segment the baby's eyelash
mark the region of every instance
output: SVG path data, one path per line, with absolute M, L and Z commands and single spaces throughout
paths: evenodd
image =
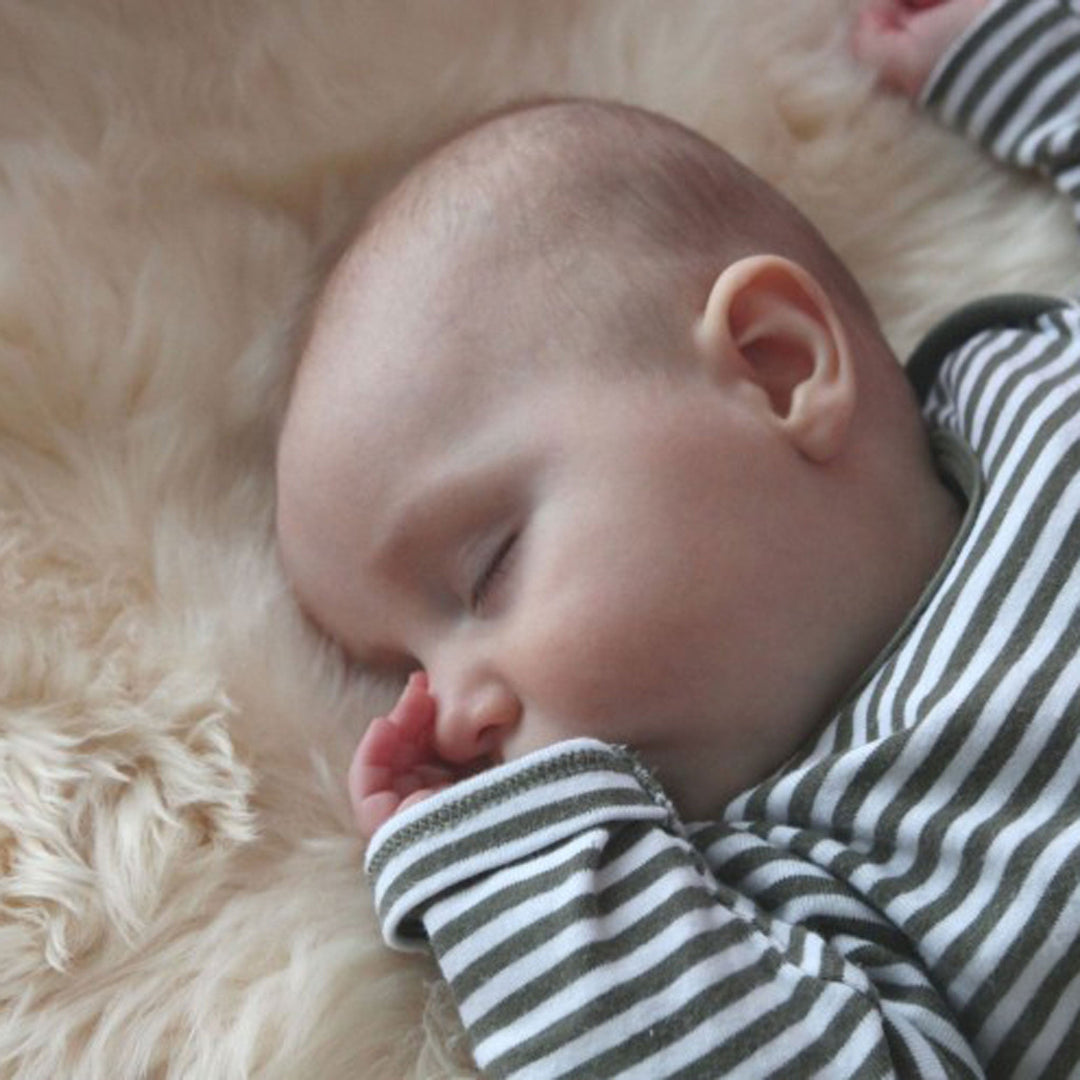
M 470 593 L 470 606 L 473 611 L 480 610 L 493 588 L 507 567 L 508 558 L 517 542 L 520 533 L 510 532 L 497 546 L 483 568 Z

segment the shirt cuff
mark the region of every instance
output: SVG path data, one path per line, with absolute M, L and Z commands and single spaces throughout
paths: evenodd
M 423 913 L 440 895 L 505 866 L 538 853 L 587 830 L 632 821 L 650 821 L 682 833 L 674 809 L 649 773 L 629 751 L 590 739 L 579 739 L 557 744 L 464 780 L 395 815 L 374 834 L 364 864 L 373 889 L 376 908 L 387 944 L 400 949 L 424 948 Z
M 1076 14 L 1065 10 L 1065 0 L 990 0 L 986 7 L 950 45 L 932 70 L 917 100 L 920 107 L 943 114 L 942 119 L 955 126 L 959 117 L 951 115 L 956 111 L 957 85 L 964 83 L 964 70 L 969 67 L 981 72 L 985 64 L 979 56 L 987 46 L 995 54 L 1001 47 L 997 39 L 1000 28 L 1010 23 L 1035 26 L 1044 21 L 1055 23 Z

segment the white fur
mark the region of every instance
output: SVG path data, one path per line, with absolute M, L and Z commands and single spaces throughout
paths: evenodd
M 0 0 L 0 1077 L 27 1080 L 428 1078 L 475 1075 L 429 964 L 388 953 L 378 940 L 347 811 L 343 776 L 361 725 L 387 697 L 353 678 L 299 617 L 285 589 L 272 547 L 272 438 L 290 373 L 294 316 L 367 203 L 424 144 L 483 107 L 538 93 L 586 93 L 625 98 L 670 112 L 727 144 L 804 206 L 865 281 L 899 349 L 907 350 L 930 322 L 965 297 L 1008 288 L 1067 289 L 1078 273 L 1068 211 L 872 87 L 844 55 L 846 0 L 453 0 Z

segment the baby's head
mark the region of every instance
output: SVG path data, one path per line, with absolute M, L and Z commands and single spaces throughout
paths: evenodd
M 857 285 L 815 230 L 777 193 L 710 143 L 672 122 L 633 108 L 589 102 L 555 102 L 499 114 L 433 152 L 388 195 L 337 268 L 320 302 L 294 390 L 279 450 L 279 537 L 286 571 L 310 616 L 362 664 L 401 672 L 423 666 L 438 704 L 437 749 L 451 763 L 498 761 L 566 737 L 589 735 L 633 746 L 657 772 L 685 813 L 704 814 L 778 765 L 813 731 L 892 632 L 945 550 L 956 513 L 934 470 L 913 400 Z

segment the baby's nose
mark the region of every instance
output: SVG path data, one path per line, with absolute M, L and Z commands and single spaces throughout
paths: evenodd
M 498 678 L 486 678 L 457 690 L 451 688 L 444 696 L 437 685 L 432 688 L 438 705 L 435 736 L 436 748 L 440 757 L 453 764 L 466 764 L 482 759 L 499 757 L 501 744 L 506 736 L 520 722 L 522 709 L 520 701 L 508 685 Z

